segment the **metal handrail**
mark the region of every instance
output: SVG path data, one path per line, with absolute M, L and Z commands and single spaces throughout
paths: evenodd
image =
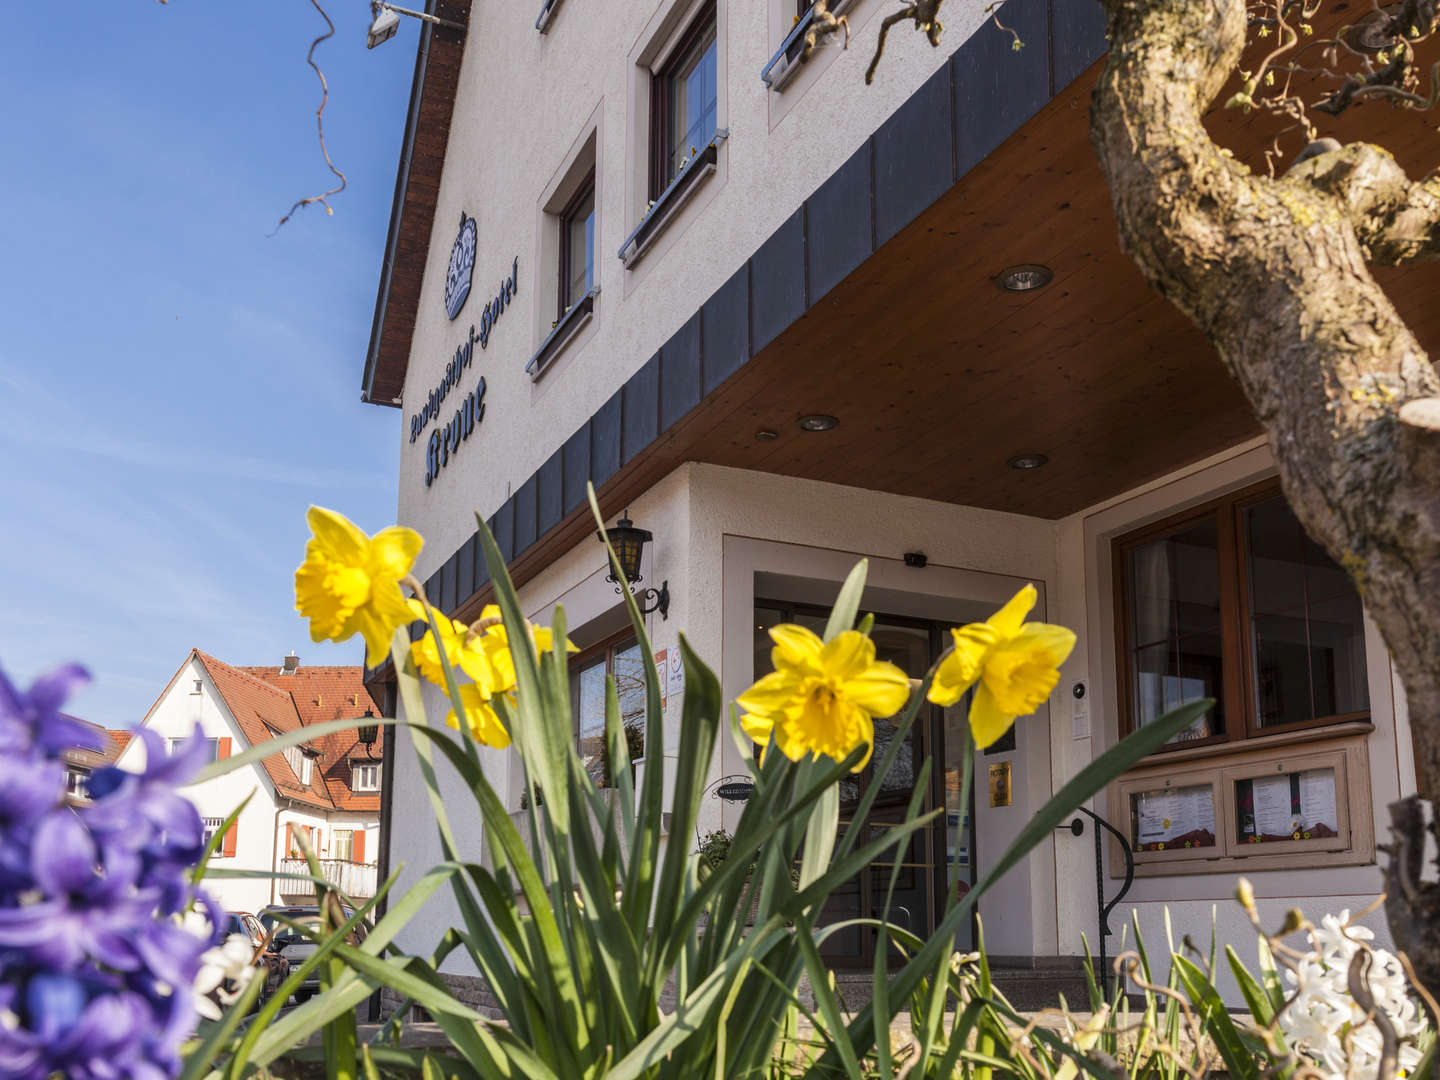
M 814 10 L 813 5 L 801 16 L 776 52 L 762 70 L 761 79 L 767 89 L 772 88 L 773 80 L 772 69 L 804 33 L 813 20 Z
M 1112 933 L 1108 920 L 1111 913 L 1127 894 L 1134 880 L 1134 861 L 1127 838 L 1109 822 L 1088 808 L 1081 806 L 1076 811 L 1090 817 L 1095 824 L 1094 835 L 1097 909 L 1099 936 L 1099 977 L 1102 996 L 1108 1001 L 1110 996 L 1108 954 L 1106 940 Z M 1104 892 L 1103 845 L 1102 827 L 1118 840 L 1125 859 L 1125 881 L 1115 895 L 1107 903 Z M 1084 834 L 1084 820 L 1078 817 L 1057 828 L 1068 830 L 1077 837 Z

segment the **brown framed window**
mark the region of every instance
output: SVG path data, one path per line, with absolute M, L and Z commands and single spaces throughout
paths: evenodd
M 578 752 L 587 771 L 599 788 L 611 786 L 611 770 L 605 734 L 606 686 L 607 675 L 615 680 L 621 723 L 626 733 L 628 750 L 632 761 L 643 756 L 646 699 L 644 659 L 640 644 L 626 631 L 587 650 L 571 661 L 570 670 L 572 707 Z
M 655 199 L 670 185 L 687 161 L 709 144 L 716 135 L 718 112 L 718 57 L 716 7 L 713 2 L 705 5 L 677 45 L 670 59 L 655 73 L 652 83 L 652 112 L 650 198 Z
M 1345 572 L 1306 535 L 1273 480 L 1231 494 L 1121 538 L 1114 545 L 1121 726 L 1130 732 L 1184 703 L 1204 697 L 1215 698 L 1217 707 L 1172 741 L 1171 747 L 1237 742 L 1256 737 L 1370 718 L 1363 618 L 1359 597 Z
M 557 319 L 563 318 L 573 305 L 581 301 L 594 285 L 596 237 L 596 198 L 595 175 L 593 169 L 580 185 L 575 194 L 560 215 L 560 247 Z

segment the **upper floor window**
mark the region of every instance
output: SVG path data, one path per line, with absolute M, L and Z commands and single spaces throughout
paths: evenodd
M 67 794 L 77 799 L 84 799 L 88 798 L 87 782 L 91 771 L 83 767 L 71 764 L 67 766 Z
M 204 760 L 211 763 L 217 760 L 219 747 L 219 739 L 215 738 L 201 740 L 208 745 Z M 168 750 L 171 755 L 181 752 L 185 746 L 191 740 L 189 736 L 182 738 L 172 738 L 168 740 Z
M 214 836 L 224 824 L 224 819 L 217 817 L 206 817 L 202 819 L 203 831 L 203 844 L 208 847 Z
M 1227 742 L 1370 717 L 1362 606 L 1349 576 L 1309 539 L 1273 482 L 1224 497 L 1121 539 L 1115 545 L 1122 726 L 1130 731 L 1189 701 L 1212 696 L 1217 707 L 1172 741 L 1186 744 Z
M 677 45 L 672 56 L 655 74 L 652 86 L 652 122 L 651 199 L 655 198 L 669 186 L 690 158 L 710 143 L 717 133 L 718 101 L 718 58 L 716 8 L 712 2 L 705 6 Z
M 380 763 L 360 762 L 352 762 L 352 790 L 357 793 L 372 792 L 378 791 L 380 786 Z
M 640 646 L 633 637 L 624 636 L 599 645 L 578 657 L 571 665 L 571 692 L 578 750 L 587 771 L 599 787 L 611 786 L 611 771 L 605 729 L 606 707 L 606 676 L 614 676 L 621 723 L 626 733 L 628 754 L 632 760 L 644 756 L 643 744 L 646 700 L 644 658 Z
M 560 216 L 561 241 L 560 246 L 558 304 L 557 318 L 561 318 L 588 293 L 595 283 L 596 211 L 596 197 L 595 176 L 592 169 Z
M 307 787 L 311 785 L 313 778 L 313 760 L 308 756 L 304 756 L 301 765 L 300 779 L 302 784 Z

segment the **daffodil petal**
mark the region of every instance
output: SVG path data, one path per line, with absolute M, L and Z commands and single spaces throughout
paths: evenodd
M 311 506 L 307 513 L 307 522 L 317 542 L 335 559 L 350 565 L 360 565 L 364 563 L 369 545 L 369 541 L 364 532 L 342 515 L 326 508 Z
M 888 662 L 877 662 L 871 664 L 864 672 L 845 683 L 845 693 L 847 700 L 866 712 L 871 717 L 885 718 L 893 715 L 901 710 L 909 698 L 911 689 L 909 678 L 902 669 Z
M 782 669 L 768 674 L 735 700 L 742 711 L 772 718 L 790 706 L 799 691 L 799 680 L 790 672 Z
M 875 646 L 869 637 L 855 630 L 842 631 L 823 645 L 820 661 L 827 678 L 839 682 L 847 682 L 865 673 L 875 661 Z
M 983 749 L 989 747 L 1008 731 L 1015 721 L 1015 716 L 1003 711 L 986 685 L 982 683 L 978 688 L 972 700 L 969 718 L 970 727 L 977 749 Z
M 397 580 L 409 574 L 423 545 L 423 541 L 419 534 L 411 529 L 399 526 L 393 526 L 381 530 L 369 541 L 370 566 L 374 568 L 374 572 Z
M 1066 627 L 1043 623 L 1026 623 L 1009 647 L 1023 650 L 1054 667 L 1060 667 L 1069 656 L 1076 642 L 1076 635 Z
M 741 728 L 751 740 L 763 746 L 770 743 L 775 723 L 769 718 L 745 712 L 740 719 Z
M 779 624 L 770 628 L 769 633 L 776 646 L 772 650 L 772 662 L 777 671 L 796 666 L 818 667 L 823 646 L 821 639 L 812 631 L 805 627 L 795 624 Z
M 1012 637 L 1019 633 L 1026 617 L 1037 602 L 1038 594 L 1033 584 L 1027 584 L 1008 602 L 987 621 L 1001 639 Z

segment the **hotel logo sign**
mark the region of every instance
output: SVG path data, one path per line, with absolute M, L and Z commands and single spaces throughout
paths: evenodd
M 452 249 L 448 266 L 444 299 L 449 318 L 453 320 L 459 315 L 470 292 L 477 245 L 477 235 L 475 219 L 462 213 L 459 230 Z

